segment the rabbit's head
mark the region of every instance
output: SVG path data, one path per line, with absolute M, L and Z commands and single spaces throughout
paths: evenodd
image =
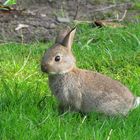
M 72 70 L 75 66 L 75 59 L 72 53 L 71 49 L 73 41 L 74 36 L 75 34 L 76 28 L 73 29 L 69 31 L 68 30 L 64 32 L 60 32 L 56 40 L 56 43 L 46 51 L 42 59 L 41 66 L 42 71 L 47 73 L 50 74 L 61 74 L 66 73 Z

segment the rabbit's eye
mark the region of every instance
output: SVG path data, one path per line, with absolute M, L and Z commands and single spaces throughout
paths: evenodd
M 56 62 L 59 62 L 60 60 L 60 56 L 56 56 L 55 59 Z

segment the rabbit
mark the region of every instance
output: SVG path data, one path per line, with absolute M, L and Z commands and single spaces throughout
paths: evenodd
M 74 37 L 76 31 L 76 27 L 71 30 L 66 30 L 65 32 L 61 32 L 57 38 L 55 44 L 51 47 L 45 52 L 41 62 L 41 70 L 48 74 L 49 88 L 50 86 L 51 91 L 58 101 L 59 103 L 59 107 L 62 112 L 68 110 L 76 112 L 88 113 L 91 112 L 98 112 L 103 113 L 107 115 L 127 115 L 129 111 L 139 106 L 140 104 L 140 97 L 136 97 L 130 92 L 128 88 L 123 85 L 119 82 L 97 72 L 86 70 L 81 69 L 76 67 L 76 60 L 72 52 L 72 45 Z

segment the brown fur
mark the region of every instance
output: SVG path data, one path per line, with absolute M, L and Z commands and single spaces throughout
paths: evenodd
M 71 50 L 73 39 L 75 33 L 75 29 L 74 29 L 69 32 L 66 35 L 63 39 L 63 42 L 61 39 L 61 46 L 60 44 L 56 42 L 56 44 L 45 53 L 43 58 L 42 61 L 42 69 L 43 71 L 48 73 L 49 75 L 49 85 L 52 92 L 56 97 L 60 103 L 61 108 L 65 110 L 70 109 L 75 111 L 79 111 L 85 113 L 96 111 L 104 113 L 108 115 L 121 115 L 119 114 L 125 115 L 132 109 L 134 108 L 134 104 L 135 98 L 132 93 L 128 90 L 128 88 L 121 84 L 121 83 L 103 75 L 102 74 L 91 71 L 85 70 L 80 69 L 75 66 L 75 60 Z M 61 61 L 59 62 L 55 62 L 55 57 L 58 55 L 62 56 Z

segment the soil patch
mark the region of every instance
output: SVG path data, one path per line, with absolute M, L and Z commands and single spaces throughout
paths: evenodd
M 125 21 L 131 21 L 135 22 L 136 20 L 135 18 L 138 12 L 132 10 L 133 8 L 133 4 L 131 3 L 125 3 L 127 2 L 112 4 L 114 3 L 109 3 L 97 2 L 97 0 L 72 0 L 74 1 L 68 0 L 59 1 L 49 0 L 28 0 L 22 1 L 24 0 L 19 0 L 16 5 L 16 9 L 20 9 L 19 11 L 8 13 L 0 13 L 0 43 L 6 42 L 10 41 L 11 42 L 29 43 L 37 41 L 41 41 L 45 42 L 52 39 L 56 36 L 58 30 L 59 30 L 65 26 L 67 26 L 71 24 L 73 20 L 84 21 L 92 21 L 95 19 L 114 19 L 118 15 L 121 17 L 124 13 L 125 10 L 129 10 L 126 16 Z M 130 16 L 130 14 L 132 15 L 134 16 Z

